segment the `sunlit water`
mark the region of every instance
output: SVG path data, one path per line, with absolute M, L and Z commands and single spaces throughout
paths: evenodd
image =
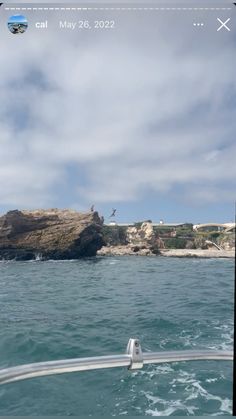
M 132 257 L 100 258 L 68 262 L 0 262 L 0 368 L 26 363 L 78 357 L 124 353 L 129 337 L 139 337 L 144 351 L 184 349 L 231 349 L 233 336 L 233 282 L 234 260 L 218 259 L 183 259 L 156 257 Z M 132 373 L 125 369 L 102 370 L 39 378 L 6 385 L 0 387 L 0 415 L 151 415 L 155 416 L 170 415 L 230 415 L 232 410 L 232 363 L 216 361 L 191 362 L 145 366 L 142 371 Z

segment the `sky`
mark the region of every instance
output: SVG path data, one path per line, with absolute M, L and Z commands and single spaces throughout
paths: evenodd
M 8 21 L 8 23 L 27 23 L 27 20 L 25 16 L 21 15 L 17 14 L 19 15 L 12 15 Z
M 228 222 L 234 219 L 235 183 L 236 81 L 235 77 L 236 55 L 235 30 L 217 32 L 217 14 L 198 13 L 197 18 L 205 22 L 204 29 L 195 29 L 192 24 L 197 15 L 189 12 L 169 13 L 115 13 L 115 29 L 104 31 L 62 31 L 57 30 L 58 14 L 51 15 L 48 31 L 42 32 L 33 28 L 35 20 L 46 17 L 27 12 L 29 27 L 25 34 L 16 36 L 8 32 L 6 23 L 9 13 L 1 15 L 0 36 L 2 40 L 0 64 L 1 71 L 0 88 L 0 214 L 12 209 L 54 208 L 70 208 L 86 212 L 93 203 L 98 211 L 107 218 L 113 208 L 117 208 L 117 222 L 130 222 L 148 219 L 158 222 L 161 218 L 166 222 Z M 90 11 L 89 19 L 93 22 L 98 15 Z M 82 18 L 67 14 L 68 21 Z M 106 18 L 114 18 L 114 12 L 107 12 Z M 227 18 L 229 12 L 221 12 L 221 18 Z

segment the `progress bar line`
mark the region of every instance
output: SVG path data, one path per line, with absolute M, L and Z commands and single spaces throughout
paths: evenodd
M 227 11 L 232 10 L 232 8 L 221 7 L 198 7 L 194 8 L 186 7 L 179 8 L 155 7 L 5 7 L 5 11 Z

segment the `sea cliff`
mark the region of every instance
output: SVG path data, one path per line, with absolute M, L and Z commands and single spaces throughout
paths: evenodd
M 104 244 L 102 233 L 102 221 L 97 212 L 80 213 L 76 211 L 66 210 L 51 209 L 49 210 L 21 211 L 16 210 L 10 211 L 0 218 L 0 259 L 10 260 L 55 259 L 76 259 L 82 257 L 95 256 L 97 252 Z
M 132 255 L 141 256 L 194 257 L 233 257 L 235 249 L 235 232 L 214 231 L 195 231 L 190 223 L 173 225 L 153 224 L 150 220 L 129 225 L 119 225 L 114 222 L 109 224 L 104 224 L 104 219 L 95 211 L 83 213 L 72 210 L 47 209 L 47 210 L 21 211 L 17 210 L 11 211 L 0 217 L 0 260 L 19 260 L 78 259 L 83 257 L 100 256 L 115 256 Z

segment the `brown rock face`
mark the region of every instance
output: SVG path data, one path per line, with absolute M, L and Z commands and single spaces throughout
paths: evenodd
M 139 228 L 135 227 L 128 227 L 127 232 L 127 240 L 129 244 L 133 245 L 134 249 L 134 253 L 135 252 L 141 251 L 141 254 L 145 254 L 145 250 L 148 254 L 159 254 L 159 248 L 161 244 L 162 244 L 160 239 L 156 237 L 155 232 L 154 234 L 153 226 L 151 222 L 143 222 L 141 226 Z
M 130 245 L 118 245 L 116 246 L 105 246 L 101 248 L 98 252 L 98 255 L 103 256 L 125 256 L 129 255 L 142 256 L 155 256 L 155 254 L 149 249 L 145 247 L 143 248 Z
M 64 210 L 53 209 L 49 210 L 23 211 L 14 210 L 9 212 L 0 218 L 0 259 L 30 260 L 35 258 L 50 259 L 77 259 L 82 257 L 95 256 L 98 249 L 102 247 L 104 243 L 101 235 L 102 222 L 97 212 L 85 213 L 80 213 L 70 210 Z
M 124 227 L 116 226 L 106 226 L 104 233 L 104 239 L 107 245 L 103 247 L 98 251 L 98 255 L 106 256 L 109 255 L 120 256 L 125 255 L 148 256 L 158 255 L 160 253 L 159 249 L 161 249 L 165 247 L 164 243 L 158 236 L 154 231 L 152 223 L 148 221 L 149 222 L 144 222 L 140 225 Z

